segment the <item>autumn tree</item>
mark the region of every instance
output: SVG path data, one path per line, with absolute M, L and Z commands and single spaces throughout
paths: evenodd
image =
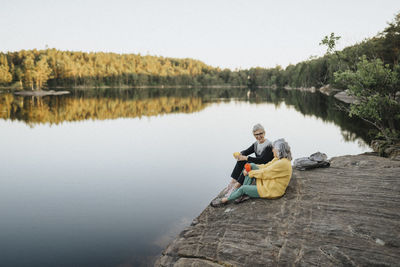
M 4 55 L 0 55 L 0 84 L 6 84 L 11 82 L 12 80 L 12 76 L 9 70 L 8 61 L 6 56 Z
M 36 85 L 36 89 L 39 90 L 40 90 L 50 77 L 50 75 L 52 71 L 49 67 L 48 63 L 47 62 L 47 57 L 45 56 L 41 56 L 39 60 L 35 63 L 34 72 L 34 80 Z
M 29 55 L 25 57 L 22 63 L 23 75 L 23 83 L 25 87 L 28 87 L 34 90 L 34 84 L 35 70 L 35 66 L 34 59 L 32 55 Z

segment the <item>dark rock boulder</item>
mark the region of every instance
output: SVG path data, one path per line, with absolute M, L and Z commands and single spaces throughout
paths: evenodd
M 383 156 L 390 158 L 390 159 L 400 161 L 400 142 L 396 144 L 388 143 L 387 141 L 383 140 L 373 140 L 371 143 L 371 148 L 376 152 Z
M 334 97 L 339 100 L 345 103 L 351 104 L 356 103 L 357 103 L 357 98 L 353 96 L 348 93 L 348 90 L 346 90 L 335 94 Z
M 331 159 L 331 167 L 304 171 L 294 170 L 293 176 L 285 195 L 278 200 L 253 199 L 238 205 L 230 204 L 220 208 L 207 207 L 163 252 L 161 257 L 156 261 L 156 266 L 370 266 L 400 266 L 400 162 L 371 155 L 364 154 L 355 156 L 344 156 Z

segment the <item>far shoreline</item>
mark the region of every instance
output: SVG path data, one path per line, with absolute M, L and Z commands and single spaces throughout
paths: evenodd
M 156 85 L 152 86 L 148 85 L 144 86 L 131 86 L 123 85 L 119 86 L 66 86 L 46 87 L 39 90 L 51 90 L 74 89 L 81 90 L 104 89 L 162 89 L 166 88 L 167 89 L 176 88 L 180 89 L 181 88 L 217 88 L 215 89 L 224 88 L 248 88 L 248 86 L 236 85 L 212 85 L 208 86 L 196 85 Z M 13 87 L 0 87 L 0 90 L 19 91 L 29 91 L 29 89 L 24 89 Z M 274 87 L 268 86 L 260 86 L 259 88 L 272 88 Z M 35 89 L 31 91 L 36 91 Z

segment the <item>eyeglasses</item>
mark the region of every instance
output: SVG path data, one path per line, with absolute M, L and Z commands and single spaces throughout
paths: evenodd
M 260 136 L 266 134 L 263 132 L 259 133 L 254 133 L 254 136 Z

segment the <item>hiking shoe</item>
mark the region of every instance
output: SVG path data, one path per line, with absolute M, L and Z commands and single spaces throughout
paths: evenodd
M 242 195 L 242 196 L 235 200 L 234 203 L 237 204 L 241 203 L 250 199 L 251 198 L 247 195 Z
M 221 198 L 216 198 L 218 199 L 213 199 L 215 200 L 211 201 L 210 205 L 213 207 L 219 207 L 223 206 L 227 204 L 227 202 L 223 203 Z

